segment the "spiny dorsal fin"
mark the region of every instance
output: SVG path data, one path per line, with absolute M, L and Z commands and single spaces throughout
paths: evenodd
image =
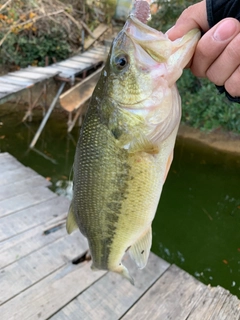
M 129 253 L 131 257 L 136 263 L 139 269 L 140 268 L 141 269 L 145 267 L 147 263 L 149 255 L 152 242 L 152 234 L 151 225 L 150 228 L 138 239 L 134 245 L 133 244 L 129 250 Z
M 66 223 L 66 227 L 68 234 L 72 234 L 71 233 L 78 228 L 78 225 L 77 225 L 73 210 L 72 205 L 73 204 L 71 204 L 69 209 Z

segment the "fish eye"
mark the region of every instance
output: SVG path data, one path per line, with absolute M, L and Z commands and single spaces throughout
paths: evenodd
M 115 61 L 116 68 L 119 70 L 123 70 L 128 64 L 128 57 L 125 55 L 120 55 L 116 57 L 114 63 Z

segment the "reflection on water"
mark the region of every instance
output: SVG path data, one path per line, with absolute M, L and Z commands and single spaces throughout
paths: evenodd
M 240 226 L 240 156 L 235 156 L 215 151 L 190 141 L 178 139 L 176 147 L 174 160 L 167 180 L 165 184 L 156 216 L 153 225 L 153 251 L 164 259 L 179 266 L 206 284 L 221 285 L 240 297 L 240 238 L 239 234 Z M 23 112 L 14 112 L 3 115 L 0 109 L 0 152 L 8 151 L 25 165 L 30 167 L 51 181 L 53 190 L 60 194 L 71 197 L 71 183 L 70 181 L 75 150 L 79 130 L 75 128 L 71 135 L 67 134 L 66 117 L 58 113 L 51 117 L 38 142 L 35 151 L 28 151 L 28 147 L 41 120 L 40 116 L 35 113 L 32 123 L 26 125 L 21 123 Z

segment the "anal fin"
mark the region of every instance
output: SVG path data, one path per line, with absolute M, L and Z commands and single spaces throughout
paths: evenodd
M 151 247 L 152 243 L 152 232 L 151 225 L 148 230 L 130 247 L 129 252 L 129 253 L 131 257 L 136 263 L 139 269 L 140 268 L 141 269 L 145 267 L 147 263 Z

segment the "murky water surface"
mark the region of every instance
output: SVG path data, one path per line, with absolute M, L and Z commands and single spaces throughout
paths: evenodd
M 179 266 L 193 275 L 204 283 L 214 285 L 221 285 L 240 297 L 240 156 L 236 156 L 214 151 L 194 142 L 178 139 L 175 151 L 175 157 L 162 194 L 158 210 L 153 225 L 153 251 L 164 259 Z M 68 182 L 71 171 L 79 129 L 75 128 L 71 134 L 67 134 L 66 118 L 60 113 L 52 115 L 37 144 L 35 151 L 29 151 L 28 147 L 39 125 L 41 117 L 39 112 L 35 112 L 32 124 L 25 124 L 21 123 L 24 112 L 16 112 L 14 106 L 10 105 L 2 110 L 0 105 L 0 152 L 7 151 L 25 165 L 30 167 L 52 181 L 54 190 L 60 193 L 68 194 L 70 190 Z

